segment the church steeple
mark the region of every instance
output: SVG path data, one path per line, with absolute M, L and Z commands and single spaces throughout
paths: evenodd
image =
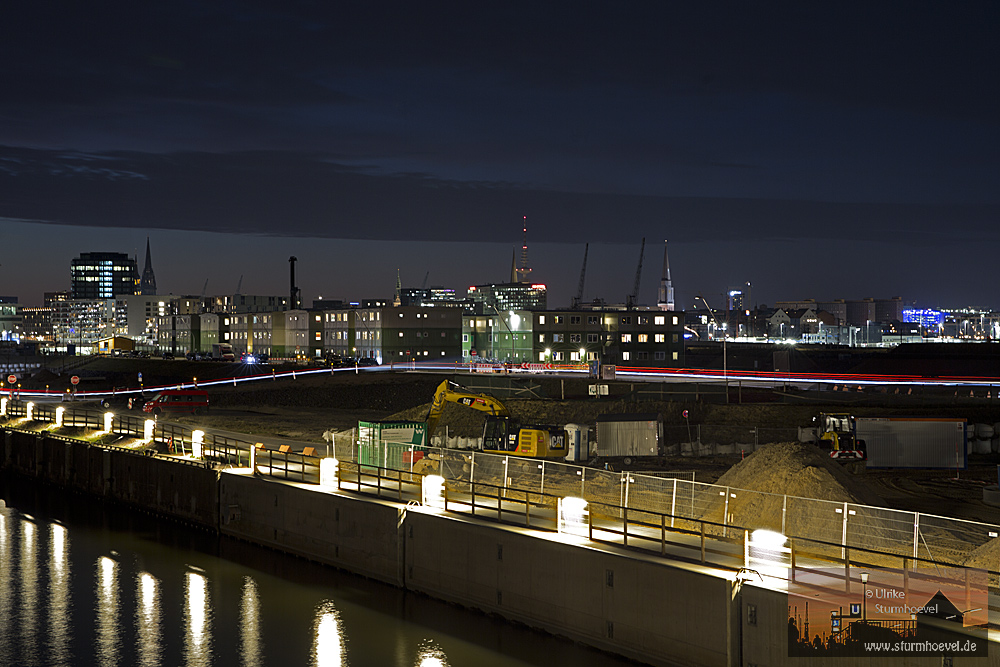
M 658 301 L 657 305 L 660 310 L 672 311 L 675 309 L 674 290 L 672 283 L 671 278 L 667 248 L 667 242 L 665 239 L 664 244 L 663 270 L 658 293 Z
M 140 288 L 139 293 L 142 295 L 156 295 L 157 291 L 155 276 L 152 266 L 149 237 L 147 237 L 146 255 L 144 268 L 140 282 Z

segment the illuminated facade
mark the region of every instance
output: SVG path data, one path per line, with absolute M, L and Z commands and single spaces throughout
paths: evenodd
M 122 253 L 94 252 L 96 253 L 83 253 L 71 261 L 71 299 L 113 299 L 122 295 L 137 294 L 139 286 L 139 279 L 135 260 Z
M 517 282 L 471 286 L 468 291 L 468 298 L 472 301 L 473 309 L 476 314 L 485 314 L 523 310 L 532 311 L 543 310 L 547 309 L 547 292 L 545 284 L 527 284 Z

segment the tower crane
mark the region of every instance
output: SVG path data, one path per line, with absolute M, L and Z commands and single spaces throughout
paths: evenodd
M 631 309 L 635 306 L 637 302 L 641 276 L 645 242 L 645 238 L 643 236 L 642 240 L 638 264 L 633 289 L 627 300 L 627 308 Z
M 584 289 L 588 254 L 589 250 L 589 242 L 585 246 L 585 251 L 579 282 L 577 294 L 573 300 L 572 307 L 574 308 L 578 308 L 582 302 Z

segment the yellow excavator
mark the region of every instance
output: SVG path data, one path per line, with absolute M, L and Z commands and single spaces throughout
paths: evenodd
M 428 443 L 435 432 L 446 403 L 455 403 L 487 414 L 483 437 L 483 451 L 490 453 L 496 453 L 543 459 L 563 458 L 569 453 L 564 430 L 558 427 L 545 425 L 521 425 L 502 402 L 492 396 L 474 393 L 446 379 L 438 386 L 426 419 L 426 437 Z

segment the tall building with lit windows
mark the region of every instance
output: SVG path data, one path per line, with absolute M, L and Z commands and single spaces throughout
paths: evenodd
M 93 252 L 95 253 L 83 253 L 71 261 L 71 299 L 113 299 L 119 296 L 136 294 L 139 286 L 139 278 L 136 261 L 124 253 Z

